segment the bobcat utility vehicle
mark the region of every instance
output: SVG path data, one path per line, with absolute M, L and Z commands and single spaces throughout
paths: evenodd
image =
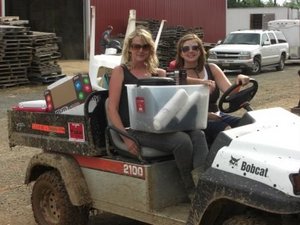
M 243 107 L 248 110 L 243 116 L 239 127 L 221 132 L 211 145 L 205 171 L 195 175 L 200 178 L 196 182 L 196 194 L 192 202 L 188 198 L 185 191 L 174 160 L 172 156 L 159 151 L 141 146 L 140 156 L 135 158 L 123 153 L 117 130 L 107 124 L 105 109 L 105 102 L 108 94 L 107 90 L 92 91 L 85 100 L 83 115 L 58 114 L 34 109 L 15 108 L 8 111 L 9 143 L 11 147 L 18 145 L 41 148 L 42 152 L 32 157 L 27 168 L 25 182 L 27 184 L 34 182 L 31 199 L 33 212 L 36 222 L 40 225 L 88 225 L 90 212 L 108 212 L 154 225 L 238 225 L 242 224 L 253 225 L 300 225 L 300 117 L 282 108 L 251 110 L 249 102 L 255 94 L 258 86 L 256 81 L 252 80 L 248 87 L 235 94 L 230 94 L 237 86 L 233 85 L 221 98 L 219 104 L 221 110 L 228 113 L 233 112 Z

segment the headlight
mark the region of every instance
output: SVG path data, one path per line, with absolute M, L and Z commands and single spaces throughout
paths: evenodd
M 251 53 L 247 51 L 243 51 L 245 52 L 240 52 L 240 53 L 239 59 L 245 59 L 243 60 L 247 59 L 251 59 Z
M 208 58 L 213 59 L 217 59 L 217 55 L 215 51 L 211 51 L 210 49 Z
M 296 195 L 300 195 L 300 175 L 299 173 L 297 174 L 292 174 L 290 175 L 290 179 L 292 183 L 295 196 Z

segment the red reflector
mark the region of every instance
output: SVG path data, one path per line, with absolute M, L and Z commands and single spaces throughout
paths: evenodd
M 291 174 L 291 180 L 293 187 L 295 196 L 296 195 L 300 195 L 300 174 Z

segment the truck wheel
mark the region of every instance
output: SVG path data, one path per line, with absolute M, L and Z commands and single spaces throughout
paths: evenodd
M 285 58 L 282 54 L 280 60 L 280 61 L 278 65 L 277 67 L 276 65 L 276 70 L 278 71 L 282 71 L 284 69 L 285 63 Z
M 276 223 L 274 224 L 272 221 L 271 223 L 269 222 L 265 219 L 264 218 L 253 215 L 250 216 L 246 215 L 238 215 L 230 218 L 224 222 L 223 223 L 222 225 L 275 225 Z
M 261 71 L 261 63 L 259 58 L 257 57 L 255 57 L 254 60 L 252 69 L 250 71 L 251 74 L 254 75 L 259 74 Z
M 42 225 L 85 225 L 88 223 L 88 219 L 89 211 L 88 207 L 80 206 L 73 206 L 71 203 L 63 182 L 60 175 L 57 171 L 50 171 L 41 175 L 36 181 L 33 187 L 31 199 L 32 207 L 34 216 L 37 224 Z

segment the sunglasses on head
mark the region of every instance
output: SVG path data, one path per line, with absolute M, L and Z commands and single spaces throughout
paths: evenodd
M 141 45 L 139 44 L 131 44 L 131 48 L 134 50 L 138 50 L 142 49 L 145 50 L 149 50 L 150 49 L 150 45 L 148 44 Z
M 183 51 L 181 52 L 185 52 L 183 53 L 190 51 L 190 50 L 197 51 L 201 48 L 197 45 L 192 45 L 194 46 L 183 46 L 181 50 Z

